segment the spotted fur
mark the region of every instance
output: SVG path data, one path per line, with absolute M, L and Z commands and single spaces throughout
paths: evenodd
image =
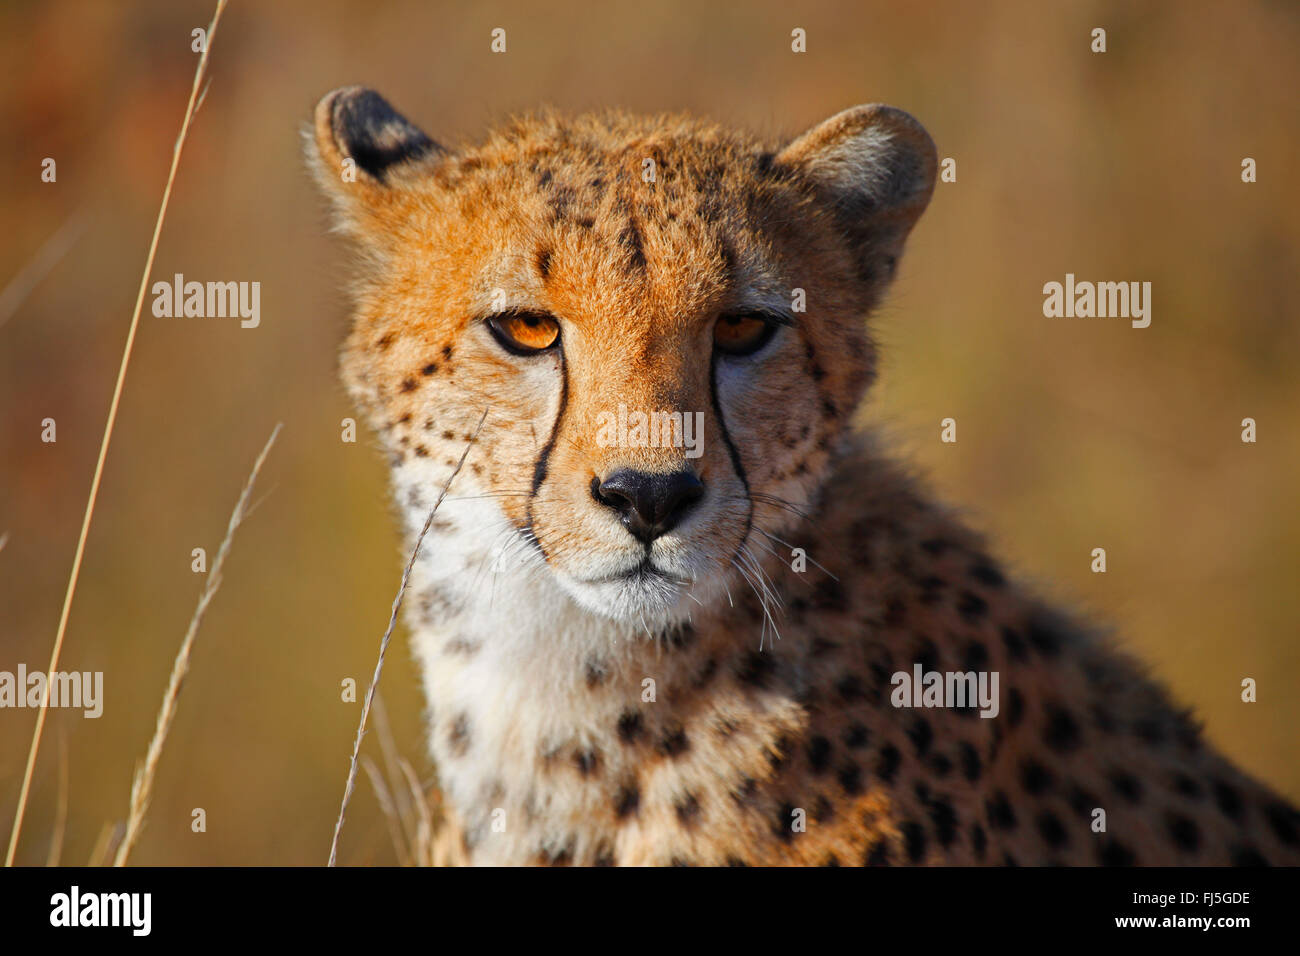
M 371 91 L 348 87 L 322 99 L 310 140 L 314 171 L 358 253 L 355 318 L 341 360 L 344 382 L 387 449 L 408 549 L 485 411 L 487 416 L 416 565 L 406 611 L 423 674 L 431 751 L 472 862 L 551 865 L 1246 864 L 1298 862 L 1297 811 L 1219 756 L 1159 687 L 1091 632 L 1039 603 L 1004 572 L 984 544 L 848 424 L 874 374 L 876 352 L 864 321 L 892 279 L 904 240 L 931 197 L 936 152 L 914 119 L 889 107 L 856 107 L 788 143 L 769 143 L 681 117 L 535 115 L 506 124 L 478 145 L 448 150 L 423 134 Z M 596 493 L 613 469 L 660 475 L 690 467 L 705 493 L 682 523 L 647 546 L 632 536 Z M 1001 713 L 991 720 L 967 709 L 899 709 L 891 705 L 891 676 L 920 662 L 925 670 L 999 672 Z M 681 448 L 606 447 L 595 439 L 599 417 L 621 402 L 632 408 L 703 413 L 704 455 L 688 461 Z M 798 288 L 808 304 L 755 356 L 733 360 L 714 351 L 712 326 L 721 313 L 788 310 Z M 484 321 L 504 309 L 555 315 L 562 331 L 556 349 L 524 358 L 502 350 Z M 1096 809 L 1106 810 L 1106 832 L 1092 831 Z

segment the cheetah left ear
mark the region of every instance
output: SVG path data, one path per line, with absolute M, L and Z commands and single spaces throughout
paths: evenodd
M 323 190 L 334 201 L 342 228 L 363 235 L 390 202 L 402 184 L 428 171 L 428 167 L 442 158 L 446 151 L 397 111 L 379 93 L 359 85 L 337 89 L 325 95 L 316 106 L 307 157 Z
M 929 202 L 936 181 L 937 155 L 933 141 L 919 122 L 902 110 L 873 103 L 848 109 L 828 119 L 787 145 L 774 161 L 807 177 L 829 204 L 853 246 L 863 280 L 873 283 L 890 278 L 906 237 Z

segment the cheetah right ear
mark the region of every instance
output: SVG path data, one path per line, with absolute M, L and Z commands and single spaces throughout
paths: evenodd
M 928 133 L 910 114 L 889 106 L 874 104 L 848 109 L 828 119 L 794 140 L 776 156 L 776 164 L 795 170 L 813 185 L 832 211 L 853 248 L 861 278 L 875 287 L 891 278 L 905 239 L 931 199 L 937 171 L 937 151 Z
M 397 111 L 377 92 L 360 86 L 341 87 L 325 95 L 316 106 L 308 159 L 319 184 L 337 207 L 341 226 L 348 231 L 364 231 L 364 222 L 382 209 L 404 182 L 419 176 L 447 152 Z

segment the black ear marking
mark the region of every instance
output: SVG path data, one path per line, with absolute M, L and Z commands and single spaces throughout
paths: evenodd
M 330 132 L 341 157 L 354 159 L 360 169 L 382 183 L 392 167 L 424 157 L 442 149 L 418 128 L 395 110 L 384 98 L 371 89 L 357 86 L 341 89 L 329 94 L 323 104 L 328 110 Z

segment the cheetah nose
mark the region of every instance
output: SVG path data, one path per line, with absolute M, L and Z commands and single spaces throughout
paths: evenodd
M 615 510 L 629 532 L 647 545 L 676 526 L 704 494 L 704 485 L 690 469 L 669 473 L 650 473 L 624 469 L 613 473 L 603 480 L 593 477 L 591 487 L 593 497 L 602 504 Z

